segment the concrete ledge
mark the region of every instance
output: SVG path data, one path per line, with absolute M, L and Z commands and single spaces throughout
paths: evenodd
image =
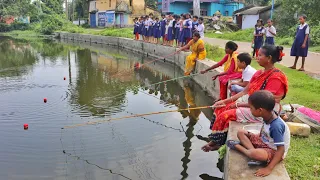
M 234 150 L 232 150 L 228 148 L 227 153 L 225 158 L 224 175 L 224 179 L 227 180 L 290 180 L 290 178 L 287 172 L 283 162 L 279 163 L 273 170 L 272 172 L 273 173 L 268 176 L 263 178 L 259 177 L 255 177 L 254 174 L 260 167 L 248 167 L 247 163 L 249 159 L 247 158 L 242 154 Z M 237 133 L 239 129 L 242 129 L 245 124 L 243 124 L 235 122 L 231 122 L 229 127 L 228 136 L 228 140 L 230 139 L 237 140 Z

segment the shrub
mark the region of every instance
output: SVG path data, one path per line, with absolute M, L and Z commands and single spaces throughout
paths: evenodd
M 7 23 L 0 23 L 0 32 L 7 32 L 12 30 L 12 27 L 11 26 L 6 24 Z
M 80 26 L 83 28 L 90 28 L 91 26 L 87 23 L 83 24 Z
M 205 44 L 205 48 L 207 52 L 207 58 L 215 61 L 220 61 L 218 60 L 222 59 L 225 54 L 225 51 L 221 48 L 218 46 L 207 44 Z

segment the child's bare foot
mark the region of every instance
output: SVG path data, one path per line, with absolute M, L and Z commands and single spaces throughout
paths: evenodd
M 217 145 L 210 145 L 210 143 L 209 143 L 207 144 L 201 148 L 204 152 L 214 151 L 219 149 L 221 147 Z
M 304 68 L 301 68 L 297 71 L 305 71 Z
M 292 66 L 288 68 L 295 69 L 296 69 L 296 66 Z

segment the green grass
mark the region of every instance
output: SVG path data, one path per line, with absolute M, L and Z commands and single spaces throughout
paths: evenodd
M 320 134 L 313 134 L 308 137 L 309 138 L 292 137 L 289 151 L 287 156 L 285 160 L 285 165 L 287 169 L 292 180 L 320 180 Z
M 222 32 L 225 34 L 217 34 L 213 32 L 208 32 L 204 35 L 206 35 L 206 37 L 223 39 L 236 41 L 247 42 L 252 42 L 253 38 L 253 33 L 254 29 L 244 29 L 246 30 L 242 30 L 234 32 Z M 292 44 L 294 40 L 292 37 L 277 37 L 279 36 L 275 37 L 275 41 L 277 45 L 285 46 L 286 47 L 290 47 Z M 320 52 L 320 46 L 311 46 L 310 48 L 309 46 L 309 51 L 316 52 Z
M 16 30 L 14 31 L 4 33 L 0 33 L 2 35 L 9 36 L 13 37 L 17 39 L 26 39 L 26 40 L 30 39 L 34 39 L 44 36 L 42 35 L 41 34 L 34 31 L 29 30 L 25 31 Z

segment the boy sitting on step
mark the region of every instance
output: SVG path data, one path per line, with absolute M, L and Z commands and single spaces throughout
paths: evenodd
M 237 64 L 239 68 L 243 70 L 242 73 L 242 79 L 238 81 L 231 82 L 229 86 L 230 91 L 231 89 L 231 94 L 234 95 L 244 90 L 244 89 L 249 83 L 252 77 L 256 72 L 256 69 L 254 68 L 250 65 L 251 63 L 252 58 L 251 58 L 250 54 L 246 53 L 242 53 L 238 55 L 237 60 Z
M 262 117 L 264 122 L 259 134 L 255 134 L 244 130 L 239 130 L 237 135 L 240 141 L 230 140 L 227 141 L 227 146 L 231 148 L 239 151 L 244 154 L 252 160 L 248 162 L 248 165 L 261 165 L 265 163 L 266 167 L 259 169 L 255 174 L 255 176 L 259 176 L 261 177 L 268 176 L 272 171 L 275 166 L 284 159 L 288 151 L 290 142 L 290 131 L 288 127 L 284 121 L 273 111 L 275 105 L 275 101 L 274 97 L 272 93 L 268 91 L 263 90 L 253 93 L 248 99 L 251 112 L 254 116 L 258 117 Z

